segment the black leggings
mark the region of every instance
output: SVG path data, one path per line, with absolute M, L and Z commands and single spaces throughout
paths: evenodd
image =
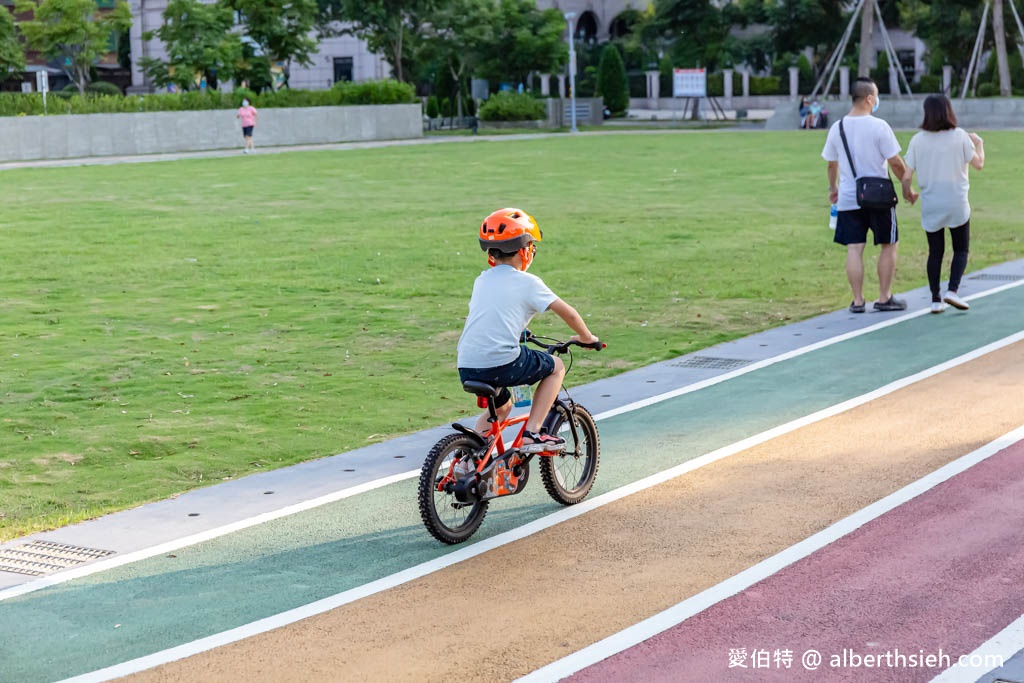
M 965 270 L 968 258 L 970 235 L 970 220 L 960 226 L 949 229 L 953 251 L 949 280 L 947 289 L 956 292 L 959 288 L 961 279 Z M 926 232 L 929 250 L 926 268 L 933 302 L 940 301 L 940 278 L 945 246 L 944 229 L 940 229 L 934 232 Z

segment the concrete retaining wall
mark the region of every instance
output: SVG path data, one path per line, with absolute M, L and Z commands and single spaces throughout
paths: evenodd
M 958 99 L 953 100 L 953 108 L 961 128 L 969 130 L 1024 128 L 1024 98 L 971 98 L 962 102 Z M 883 98 L 876 116 L 885 120 L 896 130 L 913 130 L 920 126 L 923 116 L 923 102 L 926 95 L 915 95 L 913 100 Z M 781 102 L 764 126 L 770 130 L 791 130 L 799 128 L 798 100 Z M 829 112 L 829 124 L 833 123 L 849 111 L 851 101 L 847 100 L 827 100 L 824 105 Z
M 241 131 L 235 110 L 209 110 L 141 113 L 13 117 L 0 117 L 0 161 L 12 161 L 185 152 L 241 147 L 243 143 Z M 416 138 L 422 137 L 421 108 L 419 104 L 293 108 L 261 109 L 254 134 L 255 146 L 270 146 Z

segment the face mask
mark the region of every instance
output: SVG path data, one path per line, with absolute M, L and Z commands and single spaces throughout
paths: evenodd
M 242 105 L 246 107 L 249 106 L 249 102 L 246 98 L 242 101 Z M 877 104 L 875 108 L 877 109 Z
M 881 101 L 876 98 L 876 102 L 872 108 L 872 113 L 875 113 L 878 109 Z

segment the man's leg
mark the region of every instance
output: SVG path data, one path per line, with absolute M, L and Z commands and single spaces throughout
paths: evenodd
M 863 294 L 863 286 L 864 274 L 863 255 L 866 243 L 847 244 L 846 271 L 847 276 L 853 295 L 853 303 L 857 305 L 863 305 L 865 301 Z
M 878 259 L 877 268 L 879 283 L 879 302 L 888 302 L 892 297 L 892 287 L 897 257 L 898 242 L 897 243 L 882 244 Z
M 489 411 L 485 411 L 478 418 L 475 425 L 475 429 L 479 434 L 484 435 L 489 431 L 490 427 L 489 417 L 490 417 Z M 509 400 L 503 405 L 495 409 L 499 421 L 506 419 L 510 413 L 513 406 L 513 401 Z

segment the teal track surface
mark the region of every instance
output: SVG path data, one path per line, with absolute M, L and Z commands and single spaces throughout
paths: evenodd
M 308 511 L 148 559 L 0 602 L 0 680 L 21 683 L 56 680 L 89 672 L 208 636 L 334 595 L 452 552 L 432 539 L 420 523 L 416 501 L 416 479 L 409 479 Z M 918 316 L 739 376 L 705 388 L 600 421 L 602 461 L 593 497 L 758 433 L 866 393 L 1003 338 L 1024 329 L 1024 287 L 1016 287 L 980 299 L 967 315 Z M 561 508 L 547 497 L 538 477 L 523 494 L 494 502 L 473 543 L 520 526 Z

